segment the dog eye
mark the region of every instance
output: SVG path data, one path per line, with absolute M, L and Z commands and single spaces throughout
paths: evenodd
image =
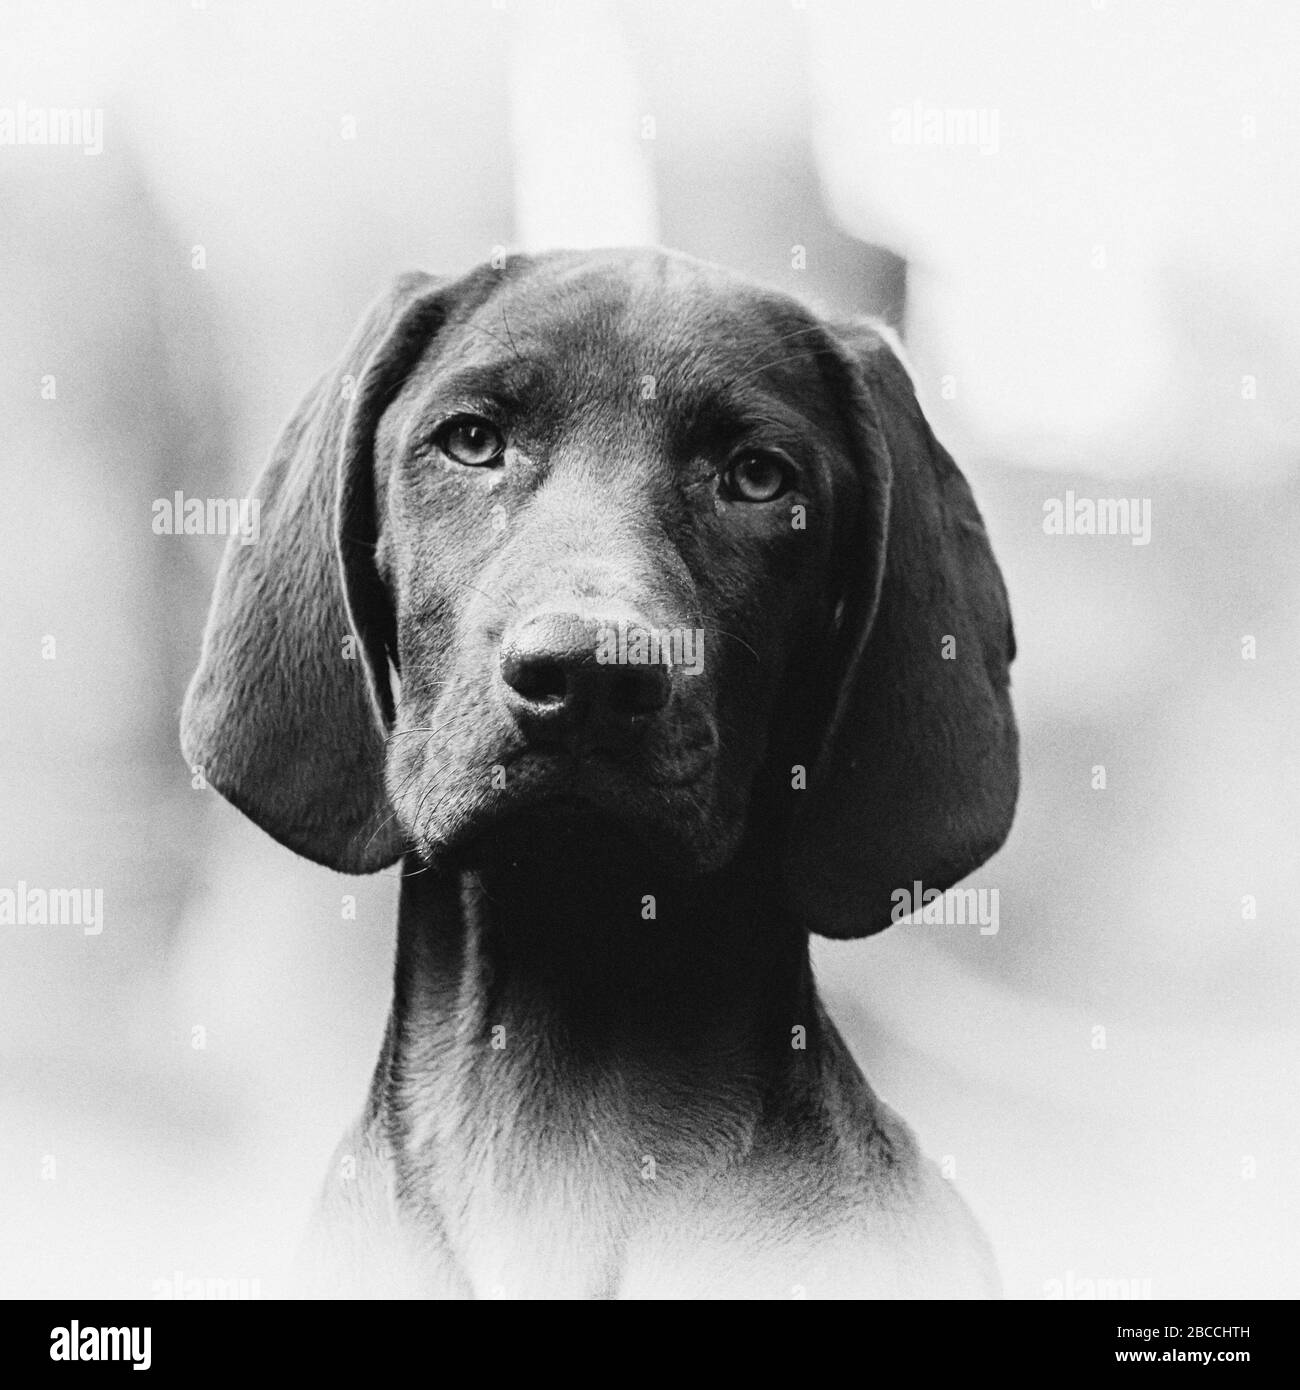
M 734 458 L 723 476 L 724 488 L 732 500 L 754 503 L 764 503 L 775 499 L 788 490 L 792 482 L 792 470 L 787 460 L 780 454 L 764 451 L 748 451 Z
M 504 452 L 505 442 L 500 432 L 488 421 L 479 417 L 466 415 L 453 418 L 442 425 L 434 437 L 434 442 L 441 451 L 460 464 L 473 467 L 481 467 L 495 463 Z

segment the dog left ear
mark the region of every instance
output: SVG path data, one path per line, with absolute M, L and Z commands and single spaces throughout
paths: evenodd
M 316 862 L 347 872 L 373 872 L 394 862 L 405 849 L 384 786 L 385 737 L 394 713 L 388 668 L 396 653 L 392 605 L 375 564 L 378 524 L 374 439 L 379 420 L 447 314 L 443 282 L 418 272 L 405 276 L 369 311 L 337 366 L 304 400 L 283 432 L 255 489 L 261 531 L 250 544 L 231 536 L 217 581 L 199 665 L 189 688 L 180 726 L 185 757 L 213 787 L 281 843 Z
M 969 486 L 925 420 L 904 367 L 881 333 L 865 322 L 836 332 L 836 355 L 864 487 L 864 503 L 842 572 L 842 604 L 831 655 L 833 713 L 795 817 L 787 862 L 792 906 L 812 932 L 843 938 L 873 934 L 912 910 L 896 910 L 899 890 L 946 890 L 984 862 L 1001 846 L 1011 826 L 1018 789 L 1018 736 L 1008 688 L 1014 641 L 1005 587 Z

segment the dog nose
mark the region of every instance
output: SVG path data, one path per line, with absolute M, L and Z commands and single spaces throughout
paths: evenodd
M 506 635 L 501 646 L 500 667 L 509 705 L 525 733 L 536 740 L 563 743 L 577 750 L 616 750 L 630 745 L 668 703 L 672 692 L 671 668 L 660 662 L 628 662 L 627 623 L 564 613 L 549 613 L 533 617 Z

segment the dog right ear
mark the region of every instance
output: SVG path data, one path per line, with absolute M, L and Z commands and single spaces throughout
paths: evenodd
M 338 365 L 312 391 L 287 424 L 254 490 L 254 539 L 232 535 L 218 577 L 199 664 L 188 691 L 181 720 L 181 743 L 187 761 L 221 794 L 282 844 L 316 862 L 347 872 L 373 872 L 393 863 L 406 849 L 384 787 L 385 738 L 393 710 L 387 663 L 396 659 L 392 606 L 374 562 L 377 534 L 374 438 L 380 418 L 447 315 L 444 282 L 418 273 L 405 276 L 369 311 Z
M 878 932 L 897 918 L 900 890 L 945 890 L 982 865 L 1005 842 L 1018 794 L 1018 737 L 1010 693 L 1010 666 L 1016 651 L 1007 594 L 986 530 L 966 480 L 925 419 L 908 374 L 886 338 L 865 321 L 837 329 L 846 374 L 844 404 L 857 436 L 866 499 L 857 535 L 846 549 L 848 569 L 831 665 L 838 692 L 806 798 L 801 801 L 788 855 L 794 901 L 811 931 L 845 939 Z

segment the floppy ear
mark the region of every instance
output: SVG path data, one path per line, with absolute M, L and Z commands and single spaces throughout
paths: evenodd
M 260 507 L 256 540 L 230 539 L 216 585 L 200 660 L 180 720 L 183 754 L 223 796 L 281 843 L 314 861 L 347 872 L 373 872 L 395 861 L 405 848 L 384 789 L 384 737 L 393 712 L 387 662 L 396 660 L 392 607 L 373 560 L 377 536 L 374 436 L 380 418 L 444 316 L 440 282 L 421 274 L 405 275 L 367 315 L 337 367 L 318 383 L 286 426 L 253 492 Z
M 881 334 L 862 323 L 838 334 L 846 353 L 839 364 L 864 476 L 864 505 L 844 557 L 843 602 L 832 646 L 833 714 L 794 824 L 788 859 L 793 905 L 810 929 L 835 938 L 869 935 L 891 924 L 897 889 L 947 889 L 987 860 L 1002 845 L 1012 821 L 1018 788 L 1018 737 L 1008 689 L 1014 642 L 1006 592 L 982 521 L 965 480 L 926 422 L 903 366 Z

